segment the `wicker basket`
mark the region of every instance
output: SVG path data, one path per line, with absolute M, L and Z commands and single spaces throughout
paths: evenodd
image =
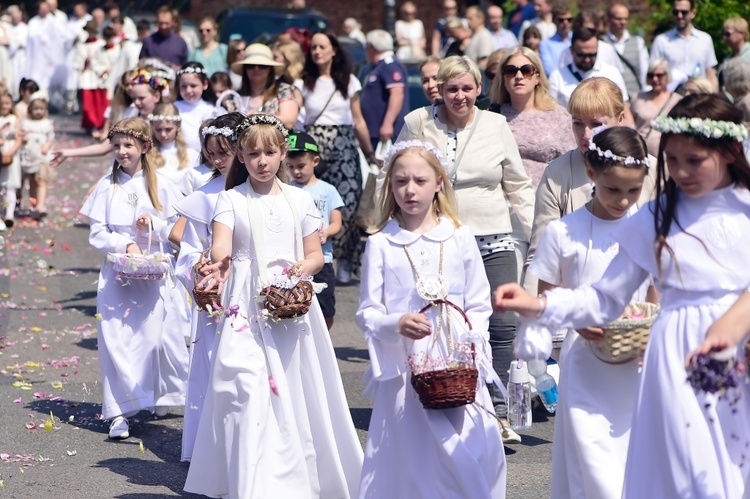
M 645 350 L 651 327 L 659 309 L 658 305 L 644 302 L 633 302 L 627 306 L 621 318 L 602 327 L 604 334 L 604 339 L 588 342 L 592 352 L 598 359 L 606 363 L 615 364 L 622 364 L 630 362 L 642 356 Z M 638 313 L 642 314 L 642 317 L 632 319 L 624 318 Z
M 202 254 L 200 259 L 193 268 L 193 296 L 198 309 L 208 312 L 221 307 L 221 295 L 218 291 L 218 286 L 208 290 L 199 286 L 199 283 L 202 279 L 201 268 L 211 263 L 208 257 L 209 249 L 207 248 Z
M 290 279 L 290 286 L 272 285 L 268 286 L 262 290 L 261 296 L 265 296 L 264 307 L 275 320 L 294 318 L 304 315 L 308 312 L 313 295 L 313 288 L 311 280 L 300 279 L 292 285 Z
M 170 255 L 161 252 L 149 253 L 151 254 L 121 253 L 109 253 L 106 259 L 112 263 L 116 274 L 116 278 L 122 280 L 162 280 L 172 269 L 172 263 Z M 151 246 L 152 233 L 149 229 L 148 236 L 148 245 L 147 250 L 150 250 Z
M 463 406 L 474 402 L 477 387 L 478 371 L 475 366 L 462 365 L 458 367 L 429 371 L 417 374 L 412 373 L 411 384 L 418 396 L 420 401 L 425 409 L 445 409 Z M 431 307 L 443 304 L 455 308 L 461 315 L 471 330 L 471 323 L 461 308 L 447 300 L 435 300 L 418 312 L 423 313 Z M 475 345 L 471 344 L 472 364 L 474 363 Z

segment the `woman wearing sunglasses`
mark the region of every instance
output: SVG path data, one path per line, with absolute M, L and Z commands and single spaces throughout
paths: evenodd
M 516 140 L 525 171 L 531 179 L 534 189 L 539 183 L 545 168 L 551 161 L 575 147 L 568 112 L 549 95 L 549 85 L 539 56 L 529 48 L 518 47 L 505 52 L 504 57 L 499 61 L 497 74 L 492 83 L 489 94 L 490 105 L 489 110 L 500 113 L 506 118 Z M 514 234 L 519 268 L 518 272 L 519 280 L 523 280 L 523 266 L 526 260 L 529 245 L 519 230 L 514 216 Z M 557 126 L 549 126 L 553 122 Z
M 647 83 L 651 86 L 650 90 L 639 93 L 631 104 L 631 111 L 634 118 L 637 131 L 643 136 L 646 141 L 649 154 L 655 157 L 658 153 L 661 133 L 651 128 L 651 122 L 659 116 L 667 114 L 682 97 L 680 94 L 669 90 L 668 85 L 672 81 L 670 64 L 665 58 L 659 57 L 650 61 L 647 71 Z
M 478 109 L 475 104 L 482 88 L 482 76 L 476 64 L 466 56 L 450 56 L 443 61 L 437 73 L 438 89 L 442 100 L 429 107 L 423 107 L 408 114 L 397 142 L 416 139 L 429 141 L 445 154 L 450 166 L 449 176 L 452 180 L 458 205 L 458 216 L 463 223 L 471 228 L 478 244 L 490 285 L 517 281 L 517 265 L 511 218 L 511 209 L 518 220 L 522 239 L 527 242 L 533 214 L 533 188 L 520 157 L 516 143 L 504 117 L 494 113 Z M 513 358 L 512 344 L 516 334 L 516 317 L 511 314 L 493 314 L 490 319 L 489 330 L 493 366 L 503 383 L 507 384 L 509 364 Z M 522 439 L 507 426 L 505 401 L 494 385 L 491 389 L 495 412 L 503 429 L 504 443 L 519 443 Z
M 283 64 L 275 61 L 270 47 L 256 42 L 245 49 L 245 58 L 232 64 L 231 69 L 236 74 L 241 75 L 242 81 L 239 92 L 242 97 L 239 111 L 247 115 L 256 114 L 268 114 L 276 116 L 290 130 L 294 127 L 299 113 L 299 108 L 292 86 L 276 78 L 275 67 L 283 67 Z
M 198 24 L 200 43 L 198 47 L 192 49 L 189 54 L 188 60 L 194 62 L 199 62 L 206 70 L 207 78 L 215 73 L 224 70 L 228 51 L 227 45 L 217 41 L 218 27 L 214 18 L 206 15 Z

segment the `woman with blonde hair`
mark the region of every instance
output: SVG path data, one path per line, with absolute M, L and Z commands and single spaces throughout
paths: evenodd
M 533 210 L 533 193 L 531 181 L 526 173 L 511 130 L 503 116 L 478 109 L 474 104 L 481 92 L 482 76 L 475 62 L 464 56 L 450 56 L 443 61 L 437 75 L 438 86 L 442 100 L 429 107 L 420 108 L 408 114 L 397 142 L 416 139 L 430 141 L 445 155 L 450 166 L 449 176 L 454 186 L 461 221 L 471 228 L 482 257 L 483 264 L 492 289 L 497 283 L 517 282 L 517 264 L 511 219 L 511 209 L 518 218 L 524 240 L 528 242 Z M 489 335 L 494 368 L 503 383 L 507 383 L 510 363 L 513 358 L 512 345 L 516 331 L 516 318 L 511 314 L 492 314 L 489 324 Z M 494 409 L 504 431 L 504 440 L 508 443 L 519 443 L 521 438 L 507 426 L 505 402 L 494 386 L 492 393 Z
M 637 131 L 646 139 L 649 154 L 655 156 L 658 152 L 661 133 L 651 128 L 652 121 L 661 115 L 666 115 L 682 97 L 680 94 L 669 90 L 669 84 L 672 80 L 670 63 L 664 58 L 658 57 L 650 62 L 647 71 L 647 82 L 652 87 L 648 90 L 640 93 L 631 103 L 631 111 L 634 118 Z

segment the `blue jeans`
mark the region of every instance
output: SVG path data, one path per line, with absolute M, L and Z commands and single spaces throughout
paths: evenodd
M 495 313 L 490 317 L 489 326 L 489 341 L 492 353 L 492 360 L 493 366 L 503 384 L 507 386 L 511 361 L 514 360 L 513 349 L 513 343 L 516 337 L 517 325 L 516 316 L 511 311 L 501 314 Z M 484 266 L 492 293 L 499 285 L 511 282 L 517 282 L 518 271 L 516 253 L 512 251 L 501 251 L 483 257 Z M 506 403 L 498 388 L 488 384 L 496 414 L 500 418 L 506 418 Z

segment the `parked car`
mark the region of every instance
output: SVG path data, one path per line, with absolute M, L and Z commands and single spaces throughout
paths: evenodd
M 306 29 L 311 33 L 328 28 L 329 23 L 323 14 L 313 9 L 295 9 L 258 7 L 256 8 L 233 8 L 223 11 L 217 19 L 219 25 L 220 41 L 226 43 L 232 39 L 242 38 L 249 43 L 257 42 L 266 43 L 276 37 L 288 28 Z

